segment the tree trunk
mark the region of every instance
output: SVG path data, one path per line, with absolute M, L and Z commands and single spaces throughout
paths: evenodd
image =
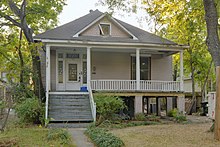
M 212 57 L 216 67 L 216 100 L 215 117 L 215 121 L 214 136 L 216 140 L 220 140 L 220 76 L 220 43 L 218 33 L 218 20 L 217 11 L 215 3 L 215 0 L 203 0 L 205 11 L 205 16 L 207 28 L 207 38 L 206 42 L 208 47 L 208 49 Z
M 23 56 L 21 50 L 21 48 L 22 44 L 21 46 L 22 36 L 22 28 L 20 31 L 19 45 L 17 49 L 18 50 L 18 54 L 20 61 L 20 86 L 21 84 L 24 85 L 24 63 Z
M 45 102 L 45 92 L 43 87 L 41 72 L 41 64 L 39 55 L 37 47 L 35 47 L 31 49 L 32 62 L 33 76 L 34 92 L 37 97 L 38 95 L 38 98 L 42 101 L 40 102 Z
M 10 8 L 14 14 L 18 16 L 21 22 L 20 23 L 18 26 L 20 27 L 24 34 L 26 38 L 29 43 L 30 50 L 32 59 L 32 67 L 33 75 L 34 91 L 35 95 L 41 100 L 42 103 L 45 99 L 45 93 L 42 82 L 41 73 L 41 64 L 39 55 L 38 48 L 34 46 L 33 32 L 31 28 L 29 28 L 29 27 L 26 20 L 26 7 L 27 3 L 26 0 L 23 0 L 20 10 L 12 0 L 9 0 L 9 4 Z
M 203 83 L 201 91 L 202 97 L 202 101 L 204 102 L 205 101 L 206 91 L 206 87 L 209 77 L 209 75 L 211 72 L 213 61 L 214 60 L 212 60 L 209 66 L 208 72 L 207 72 L 204 83 Z

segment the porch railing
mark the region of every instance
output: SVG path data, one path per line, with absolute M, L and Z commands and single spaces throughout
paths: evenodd
M 88 84 L 88 90 L 89 94 L 90 104 L 92 112 L 92 116 L 95 123 L 96 120 L 96 103 L 94 101 L 92 91 L 90 86 Z
M 137 89 L 137 81 L 135 80 L 91 80 L 91 86 L 92 90 L 96 90 L 98 91 L 102 90 L 107 91 L 134 91 L 138 90 L 143 91 L 150 91 L 161 92 L 159 91 L 168 92 L 174 92 L 181 91 L 180 86 L 180 82 L 178 81 L 165 81 L 147 80 L 141 80 L 140 83 L 140 89 Z
M 121 90 L 136 90 L 136 80 L 91 80 L 91 86 L 92 90 L 108 90 L 112 91 Z

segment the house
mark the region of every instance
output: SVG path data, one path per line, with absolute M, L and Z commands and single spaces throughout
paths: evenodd
M 95 104 L 93 100 L 93 95 L 100 93 L 119 96 L 125 99 L 126 104 L 130 106 L 129 109 L 135 113 L 145 112 L 149 114 L 154 109 L 151 101 L 155 102 L 157 111 L 160 109 L 160 98 L 165 98 L 167 104 L 167 110 L 172 109 L 174 99 L 176 100 L 176 104 L 180 112 L 184 112 L 184 107 L 183 78 L 183 50 L 188 46 L 182 46 L 168 40 L 147 32 L 110 16 L 108 13 L 103 13 L 97 10 L 95 10 L 86 15 L 79 18 L 73 21 L 35 36 L 35 41 L 42 42 L 45 46 L 45 52 L 41 52 L 42 70 L 43 79 L 46 90 L 46 118 L 53 118 L 54 121 L 91 121 L 95 120 L 96 113 Z M 172 55 L 180 52 L 180 81 L 172 81 Z

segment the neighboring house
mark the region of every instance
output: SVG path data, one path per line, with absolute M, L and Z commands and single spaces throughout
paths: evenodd
M 186 112 L 191 111 L 193 113 L 200 111 L 202 110 L 200 110 L 202 106 L 201 103 L 205 101 L 208 101 L 206 100 L 202 100 L 201 87 L 197 81 L 195 81 L 195 87 L 196 103 L 196 107 L 192 107 L 194 108 L 191 110 L 190 110 L 192 103 L 192 79 L 189 75 L 189 77 L 185 77 L 184 80 L 184 85 L 185 101 L 185 110 Z M 207 94 L 207 91 L 204 92 Z
M 35 36 L 35 41 L 44 43 L 46 49 L 41 55 L 43 80 L 46 88 L 46 118 L 53 118 L 53 121 L 90 121 L 95 120 L 95 105 L 93 101 L 92 95 L 101 92 L 105 94 L 121 96 L 129 107 L 129 111 L 133 111 L 137 113 L 145 112 L 149 114 L 152 110 L 150 101 L 156 102 L 157 113 L 159 112 L 160 104 L 160 98 L 165 98 L 167 103 L 167 110 L 172 109 L 172 102 L 174 97 L 177 101 L 177 106 L 180 112 L 184 112 L 184 105 L 183 80 L 177 81 L 172 81 L 172 55 L 180 52 L 180 74 L 183 78 L 183 50 L 188 46 L 182 46 L 170 41 L 145 31 L 112 17 L 107 13 L 103 13 L 97 10 L 95 10 L 84 16 L 64 25 Z M 156 100 L 149 100 L 152 98 Z

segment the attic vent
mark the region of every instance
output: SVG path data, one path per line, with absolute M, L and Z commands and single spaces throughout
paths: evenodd
M 110 24 L 106 23 L 101 23 L 100 25 L 99 23 L 100 35 L 106 36 L 111 35 L 111 29 Z

